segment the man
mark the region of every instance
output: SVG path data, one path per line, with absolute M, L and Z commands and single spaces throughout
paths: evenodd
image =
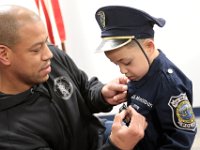
M 155 24 L 162 28 L 165 24 L 165 20 L 161 18 L 156 18 L 141 10 L 135 8 L 124 6 L 107 6 L 97 9 L 96 18 L 101 30 L 102 42 L 96 51 L 104 51 L 105 55 L 109 58 L 109 60 L 119 67 L 121 73 L 126 75 L 130 81 L 128 84 L 128 105 L 130 105 L 147 118 L 148 125 L 144 138 L 137 144 L 136 149 L 145 150 L 164 150 L 168 149 L 173 150 L 187 150 L 191 149 L 196 133 L 196 122 L 192 107 L 193 98 L 192 93 L 192 82 L 174 63 L 169 60 L 161 50 L 156 48 L 154 41 L 154 32 L 153 28 Z
M 116 79 L 105 85 L 100 82 L 95 77 L 89 80 L 86 74 L 76 66 L 69 56 L 52 45 L 47 45 L 48 36 L 43 23 L 39 17 L 33 12 L 23 7 L 10 5 L 0 6 L 0 121 L 0 149 L 30 150 L 73 150 L 120 149 L 128 150 L 133 148 L 140 139 L 142 139 L 147 124 L 144 118 L 133 109 L 131 107 L 117 115 L 115 117 L 111 133 L 107 143 L 103 137 L 105 128 L 102 124 L 93 114 L 99 112 L 107 112 L 111 110 L 113 106 L 125 101 L 127 86 L 127 78 L 122 78 Z M 131 117 L 131 121 L 129 127 L 122 125 L 122 120 L 127 116 Z

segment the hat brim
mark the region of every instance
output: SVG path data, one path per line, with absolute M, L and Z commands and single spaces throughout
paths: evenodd
M 117 39 L 119 38 L 115 39 L 109 38 L 110 39 L 105 38 L 105 39 L 103 38 L 100 44 L 96 50 L 96 53 L 100 52 L 104 52 L 114 50 L 120 48 L 121 48 L 121 47 L 126 45 L 132 41 L 133 38 L 134 40 L 134 36 L 129 37 L 131 38 L 125 38 L 119 39 L 121 38 Z

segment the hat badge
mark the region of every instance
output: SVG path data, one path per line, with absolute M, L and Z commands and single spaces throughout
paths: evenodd
M 99 11 L 97 14 L 97 15 L 99 19 L 98 18 L 100 26 L 103 28 L 105 28 L 105 13 L 103 11 Z

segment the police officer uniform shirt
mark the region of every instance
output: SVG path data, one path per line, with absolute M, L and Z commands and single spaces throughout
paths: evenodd
M 145 136 L 137 146 L 141 150 L 155 150 L 159 149 L 166 150 L 188 150 L 191 148 L 196 132 L 196 125 L 195 118 L 192 107 L 192 83 L 176 65 L 167 58 L 163 52 L 159 49 L 159 54 L 150 66 L 148 73 L 139 81 L 130 81 L 128 84 L 128 104 L 135 108 L 139 112 L 147 118 L 148 126 L 145 132 Z M 96 51 L 97 52 L 102 52 L 114 50 L 130 43 L 133 39 L 137 41 L 137 39 L 154 38 L 154 32 L 153 28 L 155 24 L 162 28 L 165 24 L 165 20 L 161 18 L 156 18 L 141 10 L 125 6 L 106 6 L 97 10 L 95 17 L 100 28 L 102 41 Z

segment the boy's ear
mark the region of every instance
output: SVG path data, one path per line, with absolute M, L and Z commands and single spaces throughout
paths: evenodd
M 7 46 L 1 45 L 0 46 L 0 63 L 5 65 L 9 65 L 10 63 L 8 55 L 9 49 Z
M 151 39 L 149 39 L 148 38 L 147 43 L 148 48 L 153 49 L 155 49 L 154 41 Z
M 155 48 L 154 41 L 152 39 L 148 39 L 146 40 L 145 41 L 145 45 L 149 53 L 152 53 L 153 52 Z

